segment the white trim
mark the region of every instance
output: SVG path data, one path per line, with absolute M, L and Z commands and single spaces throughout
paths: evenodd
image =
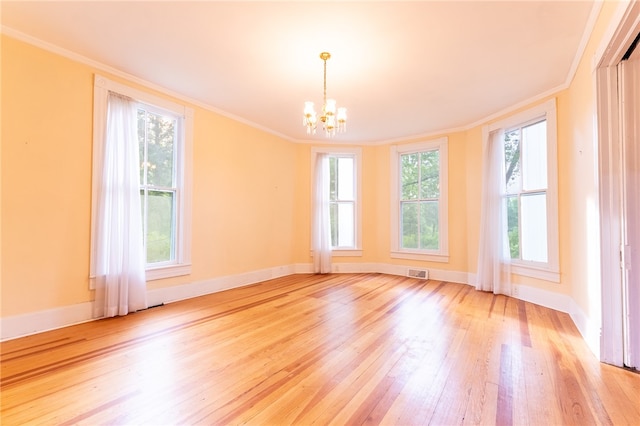
M 1 25 L 0 32 L 8 36 L 69 59 L 160 92 L 168 94 L 172 97 L 191 104 L 291 142 L 302 144 L 318 144 L 318 140 L 296 139 L 246 119 L 166 88 L 68 50 L 26 34 L 9 27 Z M 558 93 L 568 88 L 574 76 L 581 57 L 586 47 L 586 41 L 590 38 L 601 7 L 601 0 L 595 2 L 571 66 L 564 83 L 481 118 L 473 122 L 464 125 L 417 134 L 409 135 L 398 138 L 379 140 L 365 140 L 354 142 L 360 145 L 379 146 L 394 144 L 419 139 L 430 139 L 445 134 L 449 134 L 467 131 Z M 340 145 L 344 141 L 334 140 L 327 140 L 322 143 Z M 629 0 L 622 0 L 625 5 Z
M 87 302 L 19 315 L 0 318 L 0 340 L 2 341 L 35 334 L 65 327 L 94 320 L 93 315 L 93 302 Z
M 9 27 L 2 25 L 0 28 L 0 32 L 8 36 L 36 47 L 53 53 L 79 63 L 86 65 L 102 72 L 105 72 L 140 85 L 152 90 L 164 93 L 176 99 L 204 109 L 262 131 L 273 135 L 291 142 L 297 141 L 285 135 L 246 119 L 215 107 L 211 105 L 166 88 L 115 68 L 100 62 L 60 47 L 56 45 L 28 35 Z
M 315 172 L 316 156 L 320 153 L 332 155 L 338 155 L 343 154 L 353 156 L 355 160 L 355 177 L 356 181 L 355 194 L 355 227 L 354 231 L 355 235 L 355 248 L 344 248 L 332 249 L 332 257 L 357 256 L 362 256 L 362 162 L 362 148 L 358 147 L 338 147 L 332 146 L 330 147 L 313 147 L 311 150 L 311 176 L 315 176 Z M 311 198 L 311 207 L 313 211 L 313 201 Z M 315 184 L 311 182 L 312 187 Z
M 601 330 L 599 321 L 595 321 L 588 316 L 572 298 L 569 298 L 569 315 L 591 351 L 599 359 L 601 355 Z
M 600 361 L 619 366 L 624 364 L 623 295 L 623 284 L 620 265 L 620 254 L 622 239 L 621 221 L 623 217 L 621 196 L 622 180 L 620 120 L 617 66 L 640 30 L 640 1 L 625 1 L 620 3 L 594 56 L 596 92 L 598 182 L 600 223 L 600 258 L 601 320 Z
M 559 244 L 559 234 L 558 183 L 557 140 L 557 118 L 556 99 L 552 98 L 540 104 L 519 113 L 487 125 L 487 133 L 500 129 L 507 129 L 525 124 L 525 123 L 544 118 L 547 123 L 547 168 L 548 172 L 546 196 L 547 200 L 547 229 L 548 263 L 532 265 L 522 261 L 515 261 L 511 263 L 512 273 L 555 282 L 560 282 Z
M 334 257 L 361 257 L 363 253 L 363 251 L 359 249 L 333 249 L 331 252 L 331 256 Z M 310 252 L 310 257 L 314 257 L 314 252 L 312 249 Z
M 603 0 L 598 0 L 593 2 L 592 8 L 579 45 L 576 51 L 569 71 L 566 78 L 565 83 L 566 89 L 570 86 L 584 54 L 602 7 Z
M 553 98 L 534 106 L 526 110 L 502 119 L 489 124 L 488 129 L 489 133 L 502 128 L 506 129 L 517 126 L 523 123 L 537 119 L 546 117 L 552 113 L 555 117 L 556 103 L 556 99 Z
M 178 154 L 178 162 L 182 164 L 179 169 L 178 184 L 181 190 L 178 200 L 176 237 L 177 249 L 177 257 L 176 262 L 166 266 L 148 267 L 146 271 L 146 280 L 149 281 L 171 277 L 187 275 L 191 273 L 192 187 L 193 165 L 193 144 L 194 110 L 186 106 L 112 80 L 96 73 L 94 79 L 93 153 L 92 174 L 91 253 L 96 253 L 95 233 L 97 212 L 96 203 L 100 179 L 98 172 L 100 168 L 95 166 L 102 163 L 102 143 L 97 142 L 104 137 L 106 123 L 107 99 L 110 90 L 130 97 L 140 102 L 169 111 L 183 117 L 183 122 L 180 129 L 182 136 Z M 90 266 L 89 289 L 95 289 L 95 259 L 91 255 Z
M 150 290 L 147 291 L 148 306 L 153 306 L 196 297 L 221 291 L 253 284 L 271 279 L 294 274 L 296 269 L 294 265 L 284 265 L 235 275 L 220 277 L 202 281 Z M 39 333 L 77 324 L 94 320 L 93 315 L 93 301 L 25 314 L 0 318 L 0 340 L 2 341 Z
M 622 366 L 623 361 L 622 294 L 622 280 L 619 255 L 621 243 L 620 219 L 622 215 L 621 209 L 620 190 L 621 184 L 620 145 L 617 84 L 617 68 L 613 66 L 599 68 L 596 73 L 597 88 L 598 144 L 598 169 L 600 228 L 601 295 L 602 311 L 602 335 L 600 360 L 615 365 Z M 607 286 L 601 286 L 607 282 Z
M 433 262 L 448 263 L 449 261 L 449 255 L 427 254 L 418 252 L 414 252 L 410 250 L 405 251 L 390 251 L 390 257 L 392 258 L 412 260 L 429 261 Z
M 640 2 L 637 1 L 621 0 L 597 49 L 594 56 L 594 69 L 615 66 L 619 63 L 633 41 L 640 25 Z
M 272 279 L 294 274 L 294 267 L 291 265 L 286 265 L 259 270 L 233 275 L 224 276 L 182 285 L 150 290 L 147 293 L 149 307 L 164 303 L 169 303 L 201 296 L 235 288 L 241 287 L 254 284 Z
M 281 277 L 297 274 L 306 274 L 313 273 L 313 263 L 299 263 L 273 267 L 239 274 L 226 276 L 180 285 L 148 290 L 147 295 L 149 306 L 153 306 L 187 299 L 254 284 Z M 25 314 L 0 318 L 0 341 L 8 340 L 94 320 L 92 302 L 87 302 Z M 596 324 L 592 323 L 569 296 L 529 286 L 515 285 L 515 298 L 570 314 L 572 319 L 593 351 L 594 337 L 600 334 Z M 398 265 L 382 263 L 333 263 L 333 273 L 377 273 L 402 276 L 407 276 L 409 268 L 427 269 L 431 280 L 473 285 L 475 281 L 474 274 L 467 272 L 426 268 L 422 265 Z
M 448 236 L 448 175 L 449 171 L 448 160 L 448 137 L 441 137 L 433 140 L 417 142 L 409 144 L 395 145 L 390 145 L 390 210 L 390 234 L 391 242 L 390 253 L 391 257 L 415 260 L 428 260 L 442 262 L 448 262 L 449 251 Z M 439 151 L 440 194 L 439 199 L 439 249 L 427 251 L 400 248 L 400 192 L 399 163 L 401 154 L 426 151 L 435 149 Z
M 571 297 L 565 294 L 558 293 L 542 289 L 537 287 L 533 287 L 514 283 L 512 286 L 512 297 L 562 312 L 568 313 L 571 303 Z
M 511 273 L 518 275 L 525 276 L 557 283 L 560 283 L 560 274 L 558 271 L 554 271 L 544 268 L 540 268 L 513 263 L 511 263 Z

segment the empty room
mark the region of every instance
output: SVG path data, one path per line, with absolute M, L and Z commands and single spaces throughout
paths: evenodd
M 640 424 L 640 2 L 632 1 L 24 1 L 0 2 L 0 117 L 0 420 L 2 424 L 118 425 L 497 424 L 501 425 Z

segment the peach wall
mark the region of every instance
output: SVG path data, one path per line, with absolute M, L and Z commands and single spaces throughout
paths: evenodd
M 91 178 L 92 103 L 92 77 L 90 72 L 77 64 L 55 55 L 3 36 L 2 51 L 2 199 L 2 247 L 2 316 L 8 316 L 91 300 L 88 285 Z
M 595 121 L 596 117 L 596 91 L 593 59 L 596 51 L 602 42 L 605 33 L 619 4 L 615 2 L 603 2 L 598 19 L 572 82 L 563 99 L 565 104 L 566 118 L 563 122 L 563 130 L 569 143 L 564 152 L 566 168 L 564 175 L 566 179 L 567 192 L 565 235 L 564 264 L 573 284 L 571 297 L 585 314 L 599 323 L 601 304 L 598 185 L 597 173 L 598 159 Z
M 2 36 L 2 119 L 1 178 L 2 228 L 1 241 L 2 317 L 90 301 L 92 296 L 88 284 L 91 189 L 92 87 L 94 69 L 13 39 Z M 194 105 L 193 270 L 190 276 L 149 282 L 149 288 L 172 286 L 283 265 L 310 263 L 311 145 L 288 142 Z M 587 315 L 597 315 L 598 264 L 597 237 L 593 222 L 597 215 L 596 151 L 593 130 L 595 103 L 591 59 L 616 6 L 605 1 L 595 29 L 570 88 L 556 94 L 558 117 L 560 284 L 516 276 L 514 282 L 571 297 Z M 372 263 L 413 266 L 475 274 L 480 218 L 482 126 L 466 130 L 445 135 L 449 138 L 449 231 L 450 261 L 446 263 L 401 260 L 390 257 L 390 145 L 362 146 L 363 257 L 334 258 L 334 263 Z
M 93 83 L 94 69 L 3 35 L 2 42 L 2 230 L 2 317 L 23 314 L 90 301 L 93 297 L 88 287 L 90 239 Z M 192 275 L 182 277 L 148 282 L 149 289 L 181 284 L 290 264 L 293 258 L 295 187 L 298 173 L 296 145 L 190 104 L 195 110 L 194 125 Z
M 467 271 L 467 242 L 466 231 L 467 213 L 466 209 L 467 203 L 466 194 L 467 176 L 465 171 L 466 161 L 466 144 L 465 131 L 448 135 L 449 141 L 449 237 L 450 261 L 445 263 L 395 259 L 390 257 L 390 214 L 391 210 L 390 199 L 390 145 L 370 146 L 362 146 L 362 257 L 333 257 L 333 263 L 382 263 L 392 265 L 410 265 L 419 267 L 458 271 Z M 296 217 L 296 227 L 300 230 L 305 230 L 302 238 L 296 242 L 296 249 L 301 251 L 297 262 L 311 262 L 309 233 L 310 225 L 311 186 L 310 181 L 311 145 L 304 145 L 299 148 L 299 170 L 304 172 L 297 187 L 300 195 L 297 211 L 303 214 Z

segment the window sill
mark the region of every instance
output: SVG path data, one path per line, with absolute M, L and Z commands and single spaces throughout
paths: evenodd
M 332 257 L 361 257 L 362 255 L 362 250 L 360 249 L 335 249 L 333 250 L 332 251 Z
M 360 249 L 335 249 L 330 253 L 332 253 L 332 257 L 361 257 L 362 255 L 362 250 Z M 310 252 L 310 256 L 313 257 L 314 253 L 313 249 Z
M 560 273 L 557 271 L 553 271 L 548 269 L 527 265 L 517 264 L 511 263 L 510 269 L 512 274 L 534 278 L 552 282 L 559 283 L 560 281 Z
M 390 256 L 392 258 L 426 261 L 445 263 L 449 262 L 449 254 L 425 253 L 401 251 L 391 251 Z
M 146 268 L 146 281 L 150 281 L 174 277 L 187 275 L 191 274 L 191 264 L 178 264 L 174 265 L 162 266 L 151 268 Z

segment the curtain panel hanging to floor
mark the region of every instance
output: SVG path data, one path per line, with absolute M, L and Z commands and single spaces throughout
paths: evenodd
M 500 129 L 490 132 L 486 129 L 483 136 L 483 170 L 480 238 L 476 282 L 476 289 L 501 294 L 511 295 L 511 291 L 509 259 L 509 247 L 506 223 L 507 217 L 505 197 L 506 188 L 505 181 L 503 144 L 504 138 L 504 130 Z
M 98 211 L 95 256 L 95 282 L 96 296 L 94 310 L 94 317 L 111 317 L 147 308 L 146 295 L 145 266 L 139 178 L 139 152 L 137 136 L 137 111 L 136 102 L 124 96 L 110 92 L 108 96 L 106 130 L 103 138 L 101 171 L 98 175 L 100 179 L 97 206 Z
M 316 156 L 315 166 L 314 189 L 312 246 L 313 250 L 313 264 L 315 273 L 330 273 L 332 268 L 331 226 L 330 221 L 329 200 L 330 196 L 329 191 L 329 159 L 327 154 L 319 152 Z

